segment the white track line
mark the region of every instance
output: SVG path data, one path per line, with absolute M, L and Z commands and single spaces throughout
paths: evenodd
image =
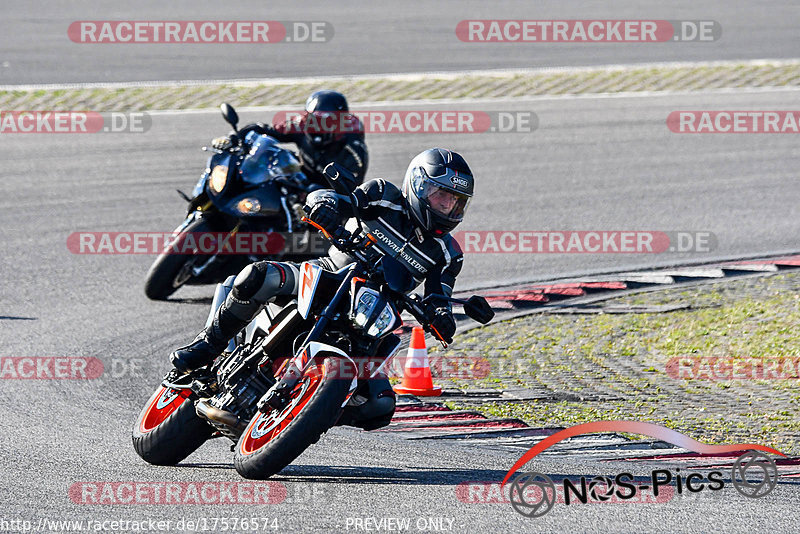
M 113 89 L 152 87 L 167 87 L 236 85 L 241 87 L 295 84 L 322 84 L 337 81 L 367 81 L 378 80 L 419 81 L 434 78 L 449 80 L 456 80 L 466 76 L 483 76 L 506 77 L 536 74 L 605 71 L 627 71 L 648 68 L 689 68 L 744 65 L 749 66 L 800 66 L 800 59 L 759 59 L 749 60 L 702 61 L 696 62 L 662 62 L 566 67 L 545 67 L 526 69 L 495 69 L 406 73 L 397 73 L 278 78 L 252 79 L 200 80 L 150 81 L 128 82 L 100 82 L 49 84 L 5 85 L 0 86 L 0 91 L 20 91 L 106 88 Z

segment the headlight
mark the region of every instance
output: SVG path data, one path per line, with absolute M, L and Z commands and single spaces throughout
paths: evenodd
M 373 292 L 363 291 L 359 297 L 358 302 L 354 311 L 354 321 L 357 326 L 364 327 L 370 315 L 372 314 L 375 303 L 377 299 Z
M 391 327 L 395 319 L 395 314 L 391 306 L 387 303 L 376 322 L 367 330 L 367 334 L 372 337 L 379 337 L 385 333 L 386 333 L 387 329 Z
M 240 201 L 237 206 L 239 211 L 243 214 L 247 214 L 258 213 L 261 209 L 261 205 L 258 199 L 252 198 L 247 198 Z
M 359 327 L 366 330 L 366 334 L 371 337 L 379 337 L 385 334 L 393 328 L 397 321 L 398 317 L 392 306 L 374 290 L 366 288 L 362 288 L 359 292 L 354 306 L 351 315 L 354 324 Z
M 228 171 L 228 166 L 218 165 L 213 168 L 209 184 L 210 188 L 214 193 L 219 194 L 224 188 L 226 184 Z

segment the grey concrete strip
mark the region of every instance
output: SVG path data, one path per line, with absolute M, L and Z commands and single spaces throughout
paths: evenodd
M 786 254 L 781 254 L 780 259 L 768 256 L 761 259 L 749 259 L 745 262 L 718 263 L 681 268 L 674 268 L 655 271 L 629 272 L 611 274 L 600 277 L 581 277 L 553 280 L 552 285 L 579 282 L 615 281 L 624 281 L 629 288 L 612 290 L 564 299 L 557 302 L 537 303 L 531 306 L 507 305 L 502 302 L 493 304 L 496 314 L 493 322 L 509 320 L 534 313 L 600 313 L 587 305 L 630 294 L 653 291 L 677 287 L 690 287 L 697 284 L 722 283 L 734 279 L 774 275 L 780 272 L 797 268 L 794 253 L 788 255 L 790 259 L 779 265 L 775 264 L 785 258 Z M 457 316 L 459 331 L 463 333 L 482 326 L 464 316 Z M 633 310 L 624 311 L 611 309 L 604 313 L 653 313 L 645 310 Z M 515 291 L 514 286 L 504 286 L 500 288 L 485 288 L 487 292 L 501 290 L 510 293 Z M 521 290 L 531 283 L 524 283 L 517 286 Z M 462 297 L 473 292 L 465 292 L 455 295 Z M 658 311 L 675 311 L 679 308 Z
M 445 421 L 458 419 L 465 420 L 486 420 L 486 416 L 477 411 L 467 410 L 460 410 L 456 411 L 434 411 L 402 413 L 395 414 L 392 421 L 398 423 L 433 421 Z
M 517 428 L 515 429 L 479 430 L 472 432 L 454 432 L 446 433 L 434 431 L 415 430 L 404 433 L 403 438 L 410 440 L 434 440 L 475 439 L 510 437 L 537 436 L 546 437 L 555 433 L 561 429 Z
M 757 60 L 751 61 L 681 63 L 669 63 L 627 66 L 605 66 L 553 69 L 497 71 L 492 70 L 392 75 L 351 76 L 265 80 L 191 81 L 102 84 L 73 84 L 61 86 L 0 86 L 0 109 L 17 110 L 31 109 L 113 111 L 118 112 L 214 108 L 224 101 L 234 102 L 236 106 L 283 105 L 300 105 L 310 93 L 322 86 L 341 91 L 353 102 L 490 98 L 514 99 L 542 95 L 573 95 L 651 92 L 698 91 L 713 89 L 800 87 L 800 60 Z
M 608 306 L 586 307 L 572 307 L 553 309 L 548 312 L 552 314 L 598 314 L 602 313 L 611 314 L 659 313 L 666 313 L 674 311 L 690 309 L 691 305 L 685 305 L 642 306 Z
M 449 420 L 425 421 L 413 421 L 393 420 L 388 427 L 385 427 L 379 431 L 394 431 L 410 429 L 418 429 L 459 428 L 468 429 L 472 428 L 481 430 L 499 428 L 524 428 L 528 426 L 521 420 L 514 418 L 486 418 L 482 419 L 458 420 L 451 421 Z

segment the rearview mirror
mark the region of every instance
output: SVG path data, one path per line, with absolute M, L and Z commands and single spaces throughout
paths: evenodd
M 220 107 L 221 112 L 225 120 L 232 126 L 234 130 L 237 130 L 237 126 L 239 119 L 238 115 L 233 107 L 227 103 L 223 103 Z
M 463 307 L 466 315 L 476 321 L 482 324 L 486 324 L 489 323 L 495 314 L 494 312 L 484 297 L 478 296 L 476 295 L 469 298 Z
M 323 172 L 325 177 L 335 192 L 346 197 L 352 193 L 356 187 L 356 179 L 348 169 L 334 162 L 327 164 Z

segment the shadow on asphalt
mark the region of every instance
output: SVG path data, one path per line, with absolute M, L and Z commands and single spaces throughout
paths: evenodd
M 196 297 L 194 298 L 171 298 L 166 300 L 166 302 L 175 303 L 187 304 L 210 305 L 213 301 L 213 297 Z
M 468 481 L 502 481 L 507 471 L 483 469 L 411 468 L 361 467 L 307 465 L 290 465 L 268 480 L 291 482 L 374 484 L 432 485 L 455 486 Z M 179 467 L 201 469 L 234 469 L 233 464 L 215 463 L 204 463 L 190 464 L 179 464 Z

